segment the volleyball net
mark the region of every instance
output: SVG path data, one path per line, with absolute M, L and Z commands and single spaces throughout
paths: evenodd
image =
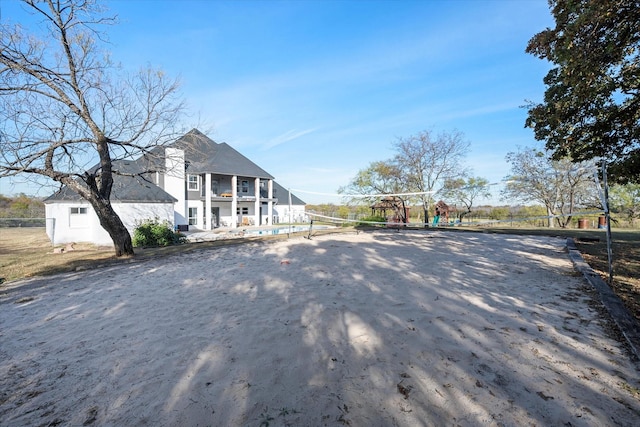
M 440 215 L 434 210 L 435 198 L 430 199 L 430 209 L 425 214 L 422 200 L 424 196 L 433 197 L 436 192 L 387 193 L 369 194 L 337 194 L 312 192 L 299 189 L 289 190 L 297 193 L 318 195 L 342 201 L 341 205 L 328 204 L 325 210 L 306 210 L 305 215 L 311 220 L 338 227 L 352 226 L 356 225 L 389 228 L 409 227 L 418 228 L 447 227 L 489 227 L 493 226 L 516 227 L 547 227 L 550 221 L 556 221 L 563 226 L 577 226 L 577 228 L 605 228 L 601 217 L 606 213 L 602 196 L 602 188 L 597 188 L 604 208 L 589 208 L 567 213 L 540 214 L 546 209 L 540 206 L 535 207 L 518 205 L 488 205 L 477 207 L 470 211 L 465 207 L 452 203 L 446 215 Z M 393 202 L 385 208 L 381 208 L 379 203 L 384 200 Z M 400 205 L 394 206 L 393 201 L 403 201 Z M 340 207 L 347 205 L 346 209 Z
M 515 217 L 504 219 L 480 219 L 476 217 L 466 220 L 457 218 L 453 219 L 449 218 L 446 222 L 441 220 L 437 222 L 431 221 L 427 222 L 416 221 L 409 218 L 404 222 L 396 220 L 379 221 L 369 220 L 365 215 L 361 218 L 346 218 L 335 216 L 330 216 L 308 211 L 305 213 L 311 220 L 336 227 L 357 226 L 367 226 L 391 228 L 406 227 L 425 228 L 460 227 L 505 226 L 545 226 L 549 220 L 566 217 L 578 218 L 582 218 L 590 216 L 601 216 L 605 214 L 605 210 L 591 210 L 589 211 L 580 211 L 567 214 Z M 588 224 L 588 228 L 603 228 L 600 220 L 597 225 L 594 218 L 592 223 Z

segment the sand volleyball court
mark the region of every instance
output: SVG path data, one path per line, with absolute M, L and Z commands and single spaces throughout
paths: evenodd
M 108 425 L 113 426 L 520 426 L 637 426 L 640 419 L 640 370 L 623 345 L 608 334 L 609 324 L 584 278 L 573 269 L 564 239 L 486 234 L 382 230 L 240 244 L 111 267 L 16 282 L 0 289 L 0 423 L 4 426 Z

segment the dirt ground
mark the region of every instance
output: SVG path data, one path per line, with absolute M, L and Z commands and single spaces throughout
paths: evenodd
M 0 293 L 0 417 L 5 425 L 222 425 L 239 426 L 348 425 L 352 426 L 507 425 L 635 426 L 640 415 L 640 368 L 621 343 L 609 333 L 610 323 L 568 257 L 565 238 L 460 232 L 379 230 L 244 244 L 180 253 L 128 264 L 9 282 Z
M 611 286 L 615 293 L 624 303 L 627 308 L 640 324 L 640 243 L 639 232 L 634 233 L 628 232 L 628 238 L 623 240 L 618 232 L 617 239 L 613 239 L 612 249 L 614 261 L 614 279 Z M 586 262 L 607 282 L 609 275 L 607 256 L 606 240 L 588 241 L 577 239 L 576 244 Z

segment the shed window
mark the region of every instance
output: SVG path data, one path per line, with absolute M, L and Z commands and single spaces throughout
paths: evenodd
M 69 223 L 70 228 L 79 228 L 88 226 L 88 211 L 87 207 L 70 207 Z

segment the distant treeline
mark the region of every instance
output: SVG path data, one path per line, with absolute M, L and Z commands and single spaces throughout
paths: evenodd
M 490 206 L 486 205 L 472 208 L 470 212 L 462 207 L 450 206 L 452 209 L 449 216 L 450 223 L 472 224 L 495 221 L 499 221 L 511 226 L 524 226 L 545 227 L 548 223 L 544 218 L 548 215 L 546 210 L 543 206 L 535 205 L 528 206 L 524 205 L 508 206 Z M 371 220 L 372 210 L 366 206 L 350 206 L 327 204 L 320 205 L 306 205 L 307 211 L 333 218 L 339 218 L 345 220 Z M 424 223 L 422 206 L 409 206 L 409 222 L 418 223 Z M 577 226 L 577 221 L 581 218 L 588 218 L 596 225 L 599 214 L 593 215 L 583 215 L 572 217 L 571 226 Z M 435 214 L 432 209 L 431 215 Z M 622 225 L 617 222 L 617 226 Z M 392 215 L 391 211 L 387 213 Z
M 494 220 L 508 220 L 516 218 L 535 217 L 547 215 L 546 210 L 543 206 L 524 206 L 481 206 L 472 208 L 471 212 L 468 212 L 462 207 L 451 206 L 452 210 L 450 217 L 455 218 L 462 216 L 467 220 L 474 218 L 478 218 Z M 364 217 L 372 215 L 372 211 L 370 207 L 366 206 L 351 206 L 327 204 L 322 204 L 318 205 L 307 205 L 305 209 L 326 216 L 344 219 L 360 219 Z M 409 206 L 409 214 L 411 221 L 415 221 L 422 220 L 423 211 L 421 206 Z M 432 207 L 431 216 L 435 213 Z
M 9 218 L 23 219 L 26 218 L 45 218 L 45 207 L 43 201 L 37 198 L 31 197 L 21 193 L 21 194 L 11 197 L 0 195 L 0 218 L 4 219 Z

